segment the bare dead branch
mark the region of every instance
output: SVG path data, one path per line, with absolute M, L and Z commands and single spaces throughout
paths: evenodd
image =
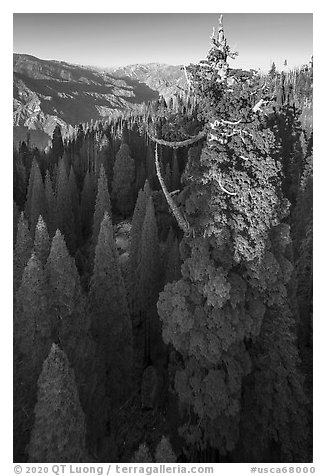
M 218 183 L 222 191 L 228 194 L 229 195 L 236 195 L 236 192 L 231 192 L 224 188 L 221 182 L 222 178 L 220 173 L 218 180 Z
M 202 131 L 198 134 L 195 136 L 190 137 L 190 138 L 183 141 L 176 141 L 174 142 L 170 141 L 166 141 L 162 139 L 159 139 L 153 136 L 147 130 L 147 133 L 150 139 L 154 142 L 158 144 L 173 148 L 176 148 L 185 147 L 196 142 L 200 140 L 206 136 L 206 131 Z
M 168 191 L 166 187 L 165 183 L 161 174 L 158 157 L 158 146 L 156 143 L 155 154 L 155 161 L 157 176 L 166 199 L 169 206 L 179 226 L 184 233 L 188 236 L 191 230 L 188 222 L 185 217 L 184 217 L 175 203 L 171 195 Z

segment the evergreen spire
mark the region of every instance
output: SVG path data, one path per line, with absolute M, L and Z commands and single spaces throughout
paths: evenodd
M 71 201 L 68 178 L 65 164 L 63 157 L 59 162 L 58 170 L 57 187 L 56 207 L 57 217 L 57 225 L 60 230 L 64 235 L 69 251 L 73 254 L 75 250 L 75 241 L 76 239 L 74 225 L 74 218 Z
M 28 448 L 29 462 L 33 463 L 72 462 L 76 463 L 85 461 L 85 438 L 86 432 L 84 415 L 81 408 L 73 370 L 71 369 L 66 355 L 57 345 L 53 344 L 49 354 L 43 365 L 43 369 L 38 381 L 38 392 L 37 403 L 35 407 L 35 421 Z
M 92 221 L 94 212 L 96 193 L 94 181 L 94 176 L 87 171 L 85 176 L 84 183 L 81 196 L 81 224 L 83 233 L 86 237 L 91 233 L 92 225 Z
M 35 231 L 34 248 L 35 256 L 39 259 L 43 266 L 44 266 L 47 260 L 49 254 L 50 248 L 50 243 L 49 236 L 46 225 L 44 221 L 42 216 L 40 215 L 37 223 Z
M 105 363 L 108 374 L 109 399 L 115 404 L 122 401 L 128 387 L 129 375 L 131 367 L 132 349 L 131 323 L 129 313 L 124 284 L 122 279 L 114 237 L 111 219 L 107 211 L 102 221 L 95 252 L 94 269 L 90 285 L 90 307 L 93 317 L 92 329 L 95 339 L 98 344 L 98 354 L 102 360 L 105 355 Z
M 32 247 L 33 245 L 31 236 L 29 230 L 27 221 L 24 216 L 22 211 L 20 217 L 18 224 L 17 231 L 16 243 L 14 251 L 14 265 L 13 269 L 14 283 L 14 290 L 17 290 L 20 284 L 23 272 L 31 255 Z
M 56 211 L 56 200 L 53 189 L 52 181 L 50 175 L 50 173 L 47 169 L 45 179 L 45 190 L 46 212 L 46 217 L 49 235 L 51 239 L 54 235 L 57 228 Z
M 38 166 L 34 170 L 34 177 L 32 185 L 32 191 L 29 214 L 30 212 L 29 218 L 30 228 L 32 236 L 34 239 L 35 229 L 38 219 L 40 215 L 45 216 L 46 211 L 45 202 L 45 198 L 44 187 L 42 178 L 41 173 Z
M 135 165 L 134 160 L 131 156 L 129 146 L 123 142 L 117 154 L 113 170 L 112 195 L 115 200 L 118 210 L 125 216 L 129 215 L 132 211 L 134 204 L 134 193 L 135 171 Z
M 144 191 L 140 190 L 138 194 L 137 201 L 134 210 L 131 229 L 130 240 L 130 246 L 128 266 L 129 270 L 128 277 L 128 290 L 129 304 L 133 314 L 139 311 L 139 296 L 136 284 L 137 283 L 136 272 L 139 262 L 139 248 L 141 243 L 142 229 L 146 211 L 147 198 Z
M 95 250 L 98 240 L 98 236 L 103 218 L 106 212 L 108 213 L 110 217 L 112 216 L 111 207 L 111 203 L 107 184 L 107 180 L 105 172 L 103 165 L 101 165 L 99 178 L 98 179 L 98 183 L 96 201 L 94 214 L 93 219 L 93 225 L 92 244 Z

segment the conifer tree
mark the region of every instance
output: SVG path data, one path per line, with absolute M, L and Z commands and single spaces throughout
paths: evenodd
M 135 171 L 135 165 L 134 160 L 131 156 L 129 147 L 126 143 L 122 143 L 118 153 L 117 152 L 116 160 L 114 164 L 113 172 L 112 195 L 116 203 L 116 205 L 121 214 L 125 216 L 129 215 L 132 211 L 134 204 L 134 193 Z
M 142 310 L 144 310 L 156 300 L 159 285 L 160 273 L 160 253 L 157 228 L 154 208 L 152 199 L 150 196 L 146 205 L 146 212 L 142 228 L 141 240 L 139 248 L 139 262 L 137 270 L 136 270 Z
M 34 463 L 47 463 L 56 462 L 60 463 L 77 462 L 84 462 L 86 453 L 85 444 L 86 427 L 84 415 L 80 403 L 74 373 L 70 366 L 66 355 L 57 345 L 53 344 L 49 354 L 43 365 L 43 369 L 38 381 L 38 390 L 37 403 L 35 407 L 35 421 L 28 448 L 29 462 Z
M 37 166 L 34 170 L 34 176 L 32 188 L 32 193 L 31 197 L 29 221 L 32 238 L 34 238 L 35 230 L 38 220 L 40 215 L 45 216 L 46 212 L 46 208 L 44 187 L 43 182 L 39 168 Z
M 50 346 L 51 330 L 47 310 L 46 282 L 41 262 L 38 260 L 37 256 L 33 253 L 27 264 L 23 274 L 22 281 L 16 296 L 16 304 L 14 316 L 14 339 L 17 350 L 22 356 L 23 367 L 22 374 L 26 380 L 36 382 L 40 368 L 49 350 Z
M 297 196 L 296 206 L 293 212 L 293 242 L 297 287 L 296 293 L 297 295 L 299 314 L 298 330 L 299 344 L 301 348 L 311 345 L 312 329 L 313 285 L 313 164 L 312 155 L 309 155 L 306 159 L 304 170 L 301 177 L 300 185 Z
M 32 165 L 30 171 L 27 190 L 26 196 L 26 200 L 24 209 L 25 215 L 29 220 L 30 216 L 31 208 L 31 204 L 33 189 L 33 185 L 35 174 L 38 169 L 39 172 L 39 167 L 37 162 L 35 158 L 33 158 Z
M 22 211 L 20 217 L 18 224 L 17 231 L 16 243 L 14 251 L 14 264 L 13 268 L 14 286 L 14 290 L 17 290 L 20 285 L 23 272 L 31 255 L 32 247 L 33 245 L 31 236 L 29 230 L 27 221 L 24 216 Z
M 57 228 L 56 211 L 56 199 L 54 194 L 53 187 L 49 171 L 47 169 L 45 179 L 45 191 L 46 213 L 46 220 L 48 228 L 49 235 L 51 239 L 54 235 Z
M 175 463 L 177 459 L 175 454 L 174 453 L 170 443 L 168 439 L 164 436 L 163 436 L 155 451 L 155 459 L 156 463 Z
M 48 354 L 51 342 L 50 327 L 48 320 L 46 289 L 45 277 L 42 266 L 34 253 L 26 265 L 23 275 L 21 284 L 16 294 L 16 303 L 14 311 L 14 415 L 14 425 L 15 457 L 21 458 L 29 438 L 29 434 L 33 420 L 32 416 L 34 407 L 36 402 L 37 380 L 40 374 L 43 362 Z
M 81 224 L 80 207 L 79 202 L 79 193 L 77 187 L 76 181 L 75 174 L 73 167 L 71 165 L 69 176 L 69 189 L 70 201 L 74 218 L 74 230 L 77 242 L 78 242 L 80 238 Z
M 136 166 L 136 176 L 135 191 L 137 192 L 141 189 L 143 188 L 146 178 L 146 174 L 144 162 L 142 161 L 139 167 L 137 168 Z
M 91 410 L 90 405 L 93 391 L 94 369 L 94 344 L 90 332 L 90 317 L 86 312 L 86 303 L 81 289 L 80 280 L 74 259 L 70 256 L 63 235 L 57 230 L 52 242 L 49 256 L 45 267 L 47 278 L 49 315 L 51 320 L 53 341 L 59 341 L 74 369 L 79 392 L 79 396 L 84 410 L 87 414 L 89 420 Z
M 58 170 L 57 189 L 56 204 L 56 208 L 57 226 L 64 235 L 69 251 L 73 254 L 75 250 L 75 242 L 76 238 L 75 233 L 75 225 L 73 212 L 72 208 L 71 197 L 69 189 L 69 185 L 68 178 L 66 170 L 66 166 L 62 158 L 59 163 Z
M 137 303 L 139 297 L 136 285 L 136 272 L 139 262 L 139 249 L 141 241 L 142 228 L 146 212 L 147 197 L 144 191 L 140 189 L 138 196 L 133 215 L 130 238 L 130 245 L 128 266 L 129 270 L 128 277 L 128 296 L 130 309 L 133 314 L 139 312 L 139 302 Z
M 228 72 L 227 56 L 232 55 L 224 37 L 223 27 L 220 23 L 218 38 L 212 37 L 212 47 L 207 56 L 207 68 L 203 69 L 200 65 L 191 65 L 187 69 L 201 106 L 200 115 L 208 125 L 208 138 L 201 152 L 200 161 L 190 156 L 185 175 L 184 207 L 189 225 L 181 244 L 182 279 L 166 285 L 158 300 L 158 309 L 163 325 L 163 338 L 166 344 L 171 343 L 183 358 L 175 377 L 175 386 L 182 406 L 188 414 L 189 421 L 182 429 L 183 434 L 193 446 L 217 448 L 220 455 L 230 454 L 239 440 L 242 402 L 246 379 L 249 374 L 258 379 L 261 371 L 261 363 L 256 365 L 256 349 L 247 344 L 254 340 L 264 355 L 266 334 L 269 340 L 269 354 L 263 357 L 274 376 L 266 379 L 270 383 L 264 398 L 276 403 L 274 416 L 263 414 L 261 404 L 253 405 L 255 416 L 260 422 L 264 435 L 256 434 L 270 447 L 277 441 L 281 449 L 281 461 L 295 456 L 299 438 L 304 444 L 305 423 L 302 417 L 304 398 L 300 385 L 301 379 L 297 364 L 297 351 L 292 333 L 291 320 L 284 320 L 282 332 L 287 336 L 287 344 L 280 348 L 278 339 L 273 340 L 272 334 L 278 335 L 279 324 L 272 316 L 289 316 L 286 287 L 291 275 L 293 267 L 286 257 L 289 235 L 288 226 L 282 222 L 287 215 L 289 203 L 284 197 L 280 185 L 282 181 L 281 165 L 275 152 L 275 136 L 268 128 L 264 114 L 257 112 L 257 103 L 246 84 L 235 82 Z M 280 420 L 275 415 L 292 422 L 286 435 L 282 433 Z M 285 389 L 282 397 L 276 394 L 278 386 Z M 252 88 L 259 91 L 259 85 L 252 84 Z M 292 384 L 288 382 L 289 374 L 293 376 Z
M 96 197 L 96 193 L 93 175 L 88 172 L 85 176 L 83 188 L 81 196 L 81 224 L 84 235 L 87 236 L 91 233 L 92 225 L 92 221 L 94 213 L 95 201 Z
M 92 325 L 93 334 L 97 345 L 97 351 L 98 361 L 104 363 L 107 374 L 106 393 L 113 406 L 122 402 L 128 389 L 132 358 L 132 343 L 131 324 L 125 289 L 118 261 L 118 255 L 114 239 L 111 219 L 107 211 L 102 221 L 95 253 L 94 268 L 93 275 L 91 279 L 89 301 L 93 320 Z
M 141 320 L 145 325 L 145 358 L 149 358 L 151 354 L 152 337 L 159 326 L 156 318 L 156 314 L 152 307 L 156 305 L 159 290 L 161 282 L 161 271 L 160 252 L 155 214 L 152 198 L 150 196 L 147 201 L 146 212 L 142 228 L 141 241 L 139 247 L 138 266 L 135 273 L 137 286 L 141 316 Z
M 15 247 L 17 231 L 18 223 L 20 215 L 19 210 L 15 201 L 14 199 L 13 204 L 13 247 Z
M 133 457 L 131 462 L 134 463 L 153 463 L 153 460 L 147 445 L 146 443 L 141 443 L 143 444 L 140 444 L 138 449 L 135 453 Z
M 54 129 L 52 139 L 52 147 L 51 149 L 54 156 L 57 162 L 61 157 L 62 157 L 64 152 L 64 148 L 62 139 L 61 130 L 60 126 L 57 124 Z
M 84 306 L 82 297 L 79 277 L 74 260 L 69 254 L 64 238 L 58 229 L 52 241 L 50 253 L 48 257 L 45 269 L 47 274 L 48 284 L 49 314 L 50 313 L 53 325 L 53 335 L 60 339 L 71 362 L 75 363 L 74 353 L 78 351 L 77 344 L 80 337 L 87 328 L 87 321 L 84 322 L 85 317 L 82 312 Z
M 26 189 L 27 185 L 26 180 L 26 169 L 23 163 L 22 156 L 23 155 L 14 150 L 13 159 L 13 187 L 14 199 L 17 204 L 19 208 L 23 208 L 26 198 Z
M 50 248 L 50 242 L 46 224 L 45 223 L 42 216 L 40 214 L 36 227 L 35 232 L 34 245 L 34 249 L 35 255 L 39 260 L 44 267 L 47 260 L 49 254 Z
M 98 181 L 97 193 L 94 214 L 93 221 L 92 245 L 95 250 L 98 240 L 98 236 L 103 218 L 106 212 L 112 217 L 110 196 L 108 190 L 107 184 L 107 180 L 104 169 L 103 164 L 100 169 L 100 173 Z

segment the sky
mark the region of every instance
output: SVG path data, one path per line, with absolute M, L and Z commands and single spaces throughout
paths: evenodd
M 171 64 L 188 64 L 205 58 L 210 45 L 210 37 L 213 26 L 217 27 L 220 13 L 49 13 L 14 13 L 13 18 L 13 48 L 15 53 L 25 53 L 44 59 L 52 59 L 66 61 L 71 63 L 104 67 L 121 66 L 130 64 L 155 62 Z M 308 13 L 224 13 L 224 28 L 229 44 L 239 52 L 239 56 L 234 60 L 230 60 L 230 67 L 253 68 L 264 71 L 269 70 L 273 61 L 280 70 L 286 58 L 289 68 L 308 63 L 313 52 L 313 15 Z

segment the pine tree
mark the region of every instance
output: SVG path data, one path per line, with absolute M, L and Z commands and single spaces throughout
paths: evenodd
M 138 449 L 135 453 L 133 457 L 131 462 L 134 463 L 153 463 L 153 460 L 147 445 L 146 443 L 141 443 L 143 444 L 140 444 Z
M 43 362 L 48 354 L 51 343 L 50 327 L 48 319 L 46 289 L 45 277 L 42 266 L 34 253 L 26 265 L 23 275 L 21 284 L 16 294 L 16 303 L 14 312 L 14 423 L 15 459 L 21 460 L 25 448 L 29 438 L 29 433 L 33 422 L 32 413 L 36 402 L 37 380 L 40 374 Z
M 107 185 L 107 180 L 103 166 L 101 166 L 100 173 L 98 181 L 97 193 L 94 214 L 93 218 L 93 222 L 92 245 L 94 250 L 96 246 L 98 241 L 98 236 L 103 218 L 106 212 L 112 217 L 111 207 L 111 203 Z
M 14 150 L 13 159 L 13 189 L 14 199 L 21 210 L 24 206 L 26 195 L 26 185 L 27 187 L 26 178 L 26 169 L 23 163 L 22 154 Z
M 110 399 L 112 404 L 115 405 L 123 400 L 128 389 L 132 358 L 132 343 L 131 324 L 125 290 L 118 261 L 118 255 L 114 239 L 112 223 L 110 217 L 106 211 L 102 222 L 95 252 L 94 269 L 90 285 L 90 310 L 93 316 L 92 329 L 98 348 L 98 355 L 100 360 L 104 361 L 107 373 L 107 387 L 106 392 Z
M 34 158 L 32 162 L 32 165 L 30 171 L 28 184 L 26 196 L 26 200 L 24 209 L 25 215 L 30 220 L 31 204 L 33 189 L 33 184 L 36 171 L 40 172 L 38 164 L 35 158 Z
M 116 205 L 121 214 L 125 216 L 129 215 L 132 211 L 134 204 L 134 193 L 135 171 L 135 165 L 134 160 L 131 156 L 129 147 L 127 144 L 123 143 L 120 148 L 115 161 L 113 172 L 112 195 L 116 203 Z
M 175 454 L 174 453 L 170 443 L 168 439 L 164 436 L 163 436 L 155 451 L 155 459 L 156 463 L 175 463 L 177 459 Z
M 128 266 L 129 270 L 128 275 L 128 296 L 130 309 L 133 314 L 139 312 L 139 302 L 137 303 L 139 296 L 137 290 L 136 283 L 137 281 L 135 273 L 139 263 L 139 249 L 141 241 L 142 228 L 146 212 L 146 206 L 147 198 L 144 191 L 140 189 L 138 196 L 133 215 L 130 237 L 130 244 Z
M 62 157 L 64 152 L 64 148 L 62 139 L 61 130 L 60 126 L 57 124 L 54 129 L 52 137 L 52 147 L 51 149 L 56 161 L 57 161 Z
M 94 345 L 90 333 L 90 317 L 86 312 L 86 306 L 85 299 L 82 293 L 79 276 L 74 259 L 70 256 L 63 237 L 58 229 L 52 241 L 50 253 L 45 268 L 47 274 L 49 315 L 51 319 L 53 340 L 59 341 L 74 369 L 81 402 L 89 418 L 90 402 L 93 392 L 94 370 Z
M 64 235 L 69 251 L 73 254 L 75 250 L 76 241 L 74 217 L 72 207 L 71 198 L 69 190 L 69 185 L 68 178 L 64 161 L 61 159 L 59 163 L 58 172 L 57 187 L 56 206 L 57 226 Z
M 64 345 L 64 349 L 72 363 L 75 363 L 72 354 L 77 345 L 79 336 L 83 331 L 82 318 L 80 314 L 83 304 L 79 277 L 74 260 L 69 254 L 64 238 L 58 229 L 52 241 L 50 253 L 48 257 L 45 269 L 47 274 L 48 286 L 49 310 L 54 328 L 54 336 L 57 336 Z
M 297 287 L 296 291 L 298 303 L 299 315 L 298 330 L 299 344 L 301 349 L 311 345 L 312 333 L 313 286 L 313 160 L 311 154 L 306 159 L 305 167 L 301 177 L 300 185 L 297 196 L 296 206 L 293 212 L 293 242 Z
M 88 236 L 91 232 L 92 226 L 92 221 L 94 212 L 95 204 L 96 193 L 94 181 L 94 177 L 88 171 L 85 176 L 83 188 L 81 196 L 81 224 L 84 236 Z
M 271 68 L 268 74 L 269 74 L 269 76 L 273 79 L 275 78 L 276 74 L 276 66 L 274 60 L 273 62 Z
M 50 327 L 48 319 L 46 289 L 45 278 L 41 263 L 34 252 L 27 264 L 22 277 L 22 282 L 17 292 L 14 325 L 14 339 L 17 345 L 18 350 L 24 357 L 24 364 L 25 368 L 34 369 L 40 367 L 49 350 L 48 344 L 50 339 Z
M 151 354 L 152 341 L 159 328 L 159 322 L 156 315 L 156 304 L 161 281 L 161 271 L 160 252 L 155 214 L 152 198 L 150 196 L 147 201 L 146 212 L 143 224 L 138 260 L 139 263 L 135 273 L 137 286 L 137 290 L 139 295 L 139 302 L 141 317 L 141 321 L 145 326 L 145 358 L 149 358 Z
M 45 197 L 43 181 L 41 176 L 41 172 L 37 166 L 34 171 L 34 175 L 31 198 L 29 219 L 30 227 L 32 238 L 34 238 L 35 229 L 40 215 L 45 216 L 46 211 L 45 202 Z
M 17 231 L 18 223 L 20 215 L 19 210 L 15 201 L 14 199 L 13 204 L 13 247 L 15 247 Z
M 31 255 L 32 247 L 33 245 L 27 222 L 22 211 L 20 217 L 18 224 L 16 242 L 14 253 L 13 280 L 14 278 L 14 291 L 17 290 L 20 285 L 23 272 Z
M 136 280 L 137 280 L 141 304 L 141 308 L 144 312 L 147 307 L 153 304 L 156 300 L 159 286 L 160 274 L 160 252 L 157 227 L 154 208 L 151 196 L 147 201 L 146 212 L 143 223 L 138 259 L 139 264 L 136 270 Z
M 74 230 L 77 242 L 80 240 L 81 225 L 80 207 L 79 202 L 79 194 L 77 186 L 76 181 L 74 170 L 71 165 L 69 176 L 69 191 L 70 201 L 74 218 Z
M 66 355 L 57 345 L 53 344 L 50 352 L 43 365 L 43 369 L 38 381 L 38 390 L 37 403 L 35 407 L 35 421 L 28 448 L 29 462 L 33 463 L 70 462 L 83 462 L 86 456 L 85 441 L 86 430 L 85 425 L 85 418 L 80 403 L 73 370 L 71 369 Z
M 41 215 L 40 214 L 36 227 L 35 232 L 34 245 L 34 249 L 35 255 L 39 260 L 44 267 L 47 260 L 49 254 L 50 248 L 50 243 L 49 236 L 46 225 Z
M 49 171 L 47 169 L 45 179 L 45 191 L 46 213 L 46 220 L 48 228 L 49 235 L 51 239 L 54 235 L 57 228 L 56 211 L 56 199 L 54 194 L 53 187 Z

